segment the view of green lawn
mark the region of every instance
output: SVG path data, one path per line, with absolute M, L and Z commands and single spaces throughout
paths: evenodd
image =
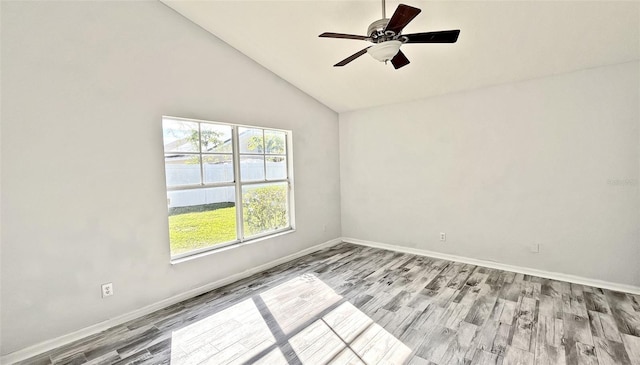
M 173 207 L 169 209 L 169 221 L 171 256 L 213 246 L 218 244 L 237 240 L 236 217 L 236 210 L 234 202 L 220 202 L 191 206 Z M 287 188 L 285 184 L 280 183 L 267 186 L 252 186 L 243 188 L 243 207 L 244 237 L 249 238 L 267 232 L 285 228 L 289 225 L 287 203 Z
M 175 213 L 169 216 L 169 224 L 171 248 L 171 254 L 174 255 L 210 246 L 214 244 L 236 240 L 236 213 L 235 206 L 230 206 L 211 210 L 186 212 L 182 213 Z

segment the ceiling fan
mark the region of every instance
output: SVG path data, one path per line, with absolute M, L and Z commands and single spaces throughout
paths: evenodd
M 364 54 L 368 53 L 377 60 L 385 63 L 390 60 L 395 69 L 398 69 L 410 63 L 410 62 L 400 49 L 401 45 L 405 43 L 455 43 L 461 30 L 450 30 L 409 34 L 403 35 L 401 30 L 420 13 L 421 9 L 402 4 L 399 5 L 390 19 L 386 18 L 385 7 L 385 0 L 382 0 L 382 19 L 377 20 L 369 25 L 366 36 L 327 32 L 320 34 L 319 37 L 364 40 L 374 43 L 374 45 L 367 47 L 337 63 L 333 67 L 339 67 L 344 66 Z

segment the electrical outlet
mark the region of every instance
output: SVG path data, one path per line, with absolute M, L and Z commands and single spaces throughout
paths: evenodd
M 113 289 L 113 284 L 111 283 L 106 283 L 101 286 L 102 290 L 102 298 L 104 298 L 110 296 L 114 294 Z
M 442 232 L 440 234 L 440 241 L 446 241 L 446 233 Z

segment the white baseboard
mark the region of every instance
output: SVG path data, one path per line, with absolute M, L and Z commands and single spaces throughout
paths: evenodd
M 5 355 L 0 358 L 0 364 L 10 364 L 27 359 L 83 338 L 148 314 L 158 310 L 234 282 L 311 253 L 343 242 L 393 251 L 430 257 L 508 271 L 607 289 L 631 293 L 640 295 L 640 287 L 609 282 L 572 275 L 552 272 L 489 261 L 401 246 L 346 237 L 342 237 L 328 241 L 248 270 L 188 291 L 122 315 L 56 338 L 42 342 L 20 350 Z
M 584 285 L 624 292 L 640 295 L 640 287 L 624 284 L 610 282 L 561 273 L 547 271 L 495 262 L 470 258 L 466 257 L 407 247 L 346 237 L 343 237 L 341 241 L 349 243 L 393 251 L 430 257 L 480 266 L 496 269 L 515 272 L 535 276 Z
M 333 246 L 342 242 L 341 238 L 337 238 L 311 247 L 298 252 L 233 275 L 208 284 L 146 306 L 128 313 L 107 320 L 59 337 L 45 341 L 17 351 L 5 355 L 0 358 L 0 364 L 10 364 L 27 359 L 78 340 L 151 313 L 166 307 L 248 277 L 276 266 L 319 250 Z

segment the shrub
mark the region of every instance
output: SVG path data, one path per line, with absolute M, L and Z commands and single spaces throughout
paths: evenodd
M 246 234 L 251 235 L 288 226 L 287 215 L 287 189 L 283 186 L 266 186 L 248 190 L 243 197 L 244 201 L 243 210 Z

